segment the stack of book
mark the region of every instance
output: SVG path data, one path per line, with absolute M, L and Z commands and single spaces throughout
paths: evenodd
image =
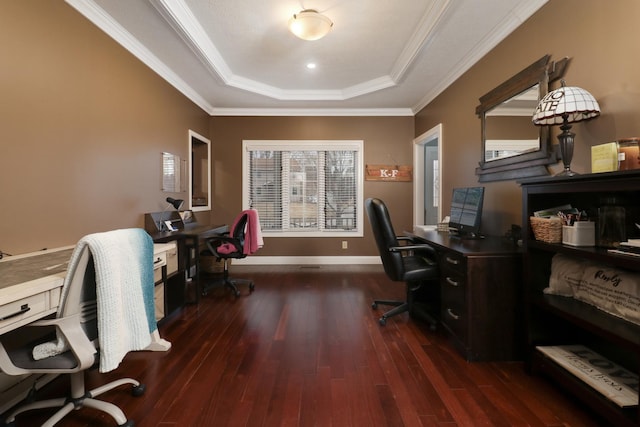
M 628 239 L 627 241 L 621 242 L 617 248 L 613 249 L 609 249 L 608 252 L 614 254 L 631 256 L 640 257 L 640 239 Z
M 582 345 L 561 345 L 559 346 L 536 346 L 537 350 L 602 394 L 622 408 L 638 406 L 638 389 L 639 379 L 638 375 L 609 360 L 592 350 Z

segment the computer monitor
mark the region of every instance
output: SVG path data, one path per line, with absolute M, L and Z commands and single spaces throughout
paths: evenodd
M 463 238 L 481 238 L 480 231 L 484 193 L 484 187 L 468 187 L 464 188 L 454 188 L 452 198 L 449 227 L 451 232 Z

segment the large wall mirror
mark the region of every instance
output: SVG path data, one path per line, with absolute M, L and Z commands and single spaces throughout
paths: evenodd
M 190 177 L 189 182 L 189 208 L 193 211 L 203 211 L 211 209 L 211 147 L 210 140 L 190 130 L 189 133 L 189 173 Z
M 533 176 L 548 175 L 547 165 L 557 163 L 558 157 L 549 139 L 549 130 L 548 126 L 536 127 L 531 120 L 538 102 L 548 91 L 550 82 L 560 78 L 564 73 L 569 58 L 550 63 L 550 55 L 541 58 L 496 88 L 481 97 L 476 111 L 481 121 L 481 158 L 476 172 L 481 182 L 526 178 Z

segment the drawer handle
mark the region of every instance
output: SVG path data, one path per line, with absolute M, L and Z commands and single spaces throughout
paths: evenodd
M 6 316 L 0 318 L 0 321 L 2 321 L 18 316 L 27 312 L 31 310 L 31 308 L 27 305 L 29 304 L 23 304 L 20 309 L 20 310 L 16 312 Z
M 447 314 L 455 320 L 458 320 L 460 316 L 455 314 L 452 310 L 453 309 L 448 308 L 447 310 Z
M 454 265 L 458 265 L 459 264 L 459 260 L 446 256 L 445 258 L 447 262 Z
M 457 287 L 459 286 L 459 282 L 453 280 L 449 277 L 446 277 L 445 279 L 448 284 L 452 286 Z
M 154 265 L 159 264 L 157 263 L 162 263 L 162 261 L 163 261 L 161 257 L 159 257 L 154 261 Z

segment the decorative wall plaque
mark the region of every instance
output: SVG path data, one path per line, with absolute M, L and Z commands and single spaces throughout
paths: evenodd
M 380 181 L 403 182 L 412 182 L 413 173 L 412 166 L 404 165 L 391 165 L 373 164 L 371 165 L 366 165 L 365 176 L 365 180 L 370 181 Z

